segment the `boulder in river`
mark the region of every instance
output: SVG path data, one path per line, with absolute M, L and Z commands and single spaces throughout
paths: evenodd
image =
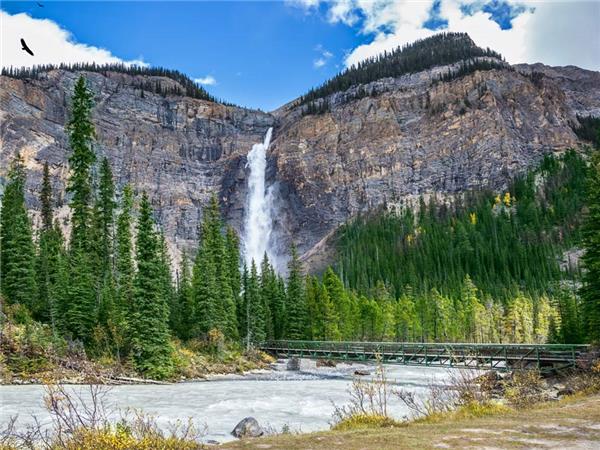
M 255 418 L 251 417 L 246 417 L 236 425 L 231 434 L 236 437 L 239 438 L 258 437 L 263 435 L 264 431 Z
M 370 372 L 365 370 L 360 370 L 358 369 L 354 371 L 354 375 L 359 376 L 366 376 L 370 375 Z

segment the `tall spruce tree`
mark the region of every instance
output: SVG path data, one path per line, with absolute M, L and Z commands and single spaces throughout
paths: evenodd
M 266 337 L 266 326 L 264 302 L 261 296 L 258 273 L 254 261 L 252 261 L 250 272 L 245 278 L 246 284 L 244 287 L 244 298 L 245 302 L 244 306 L 246 315 L 245 320 L 246 327 L 244 339 L 248 347 L 254 344 L 259 343 L 264 341 Z
M 136 368 L 145 375 L 156 378 L 167 378 L 171 373 L 173 368 L 171 355 L 172 351 L 168 324 L 169 316 L 169 308 L 162 277 L 160 240 L 154 229 L 155 225 L 152 215 L 152 210 L 147 196 L 144 192 L 141 199 L 139 216 L 137 228 L 136 251 L 137 270 L 134 283 L 135 288 L 133 309 L 133 313 L 130 317 L 130 327 L 131 339 Z
M 133 261 L 133 248 L 131 231 L 132 223 L 133 193 L 130 185 L 126 185 L 123 190 L 120 208 L 120 213 L 117 220 L 116 241 L 116 278 L 118 305 L 118 309 L 123 317 L 125 317 L 132 312 L 134 290 L 133 285 L 134 266 Z
M 69 254 L 70 264 L 69 297 L 66 314 L 68 327 L 75 338 L 81 339 L 86 343 L 90 341 L 93 327 L 96 321 L 96 277 L 93 272 L 92 247 L 90 240 L 93 192 L 92 169 L 96 159 L 92 144 L 95 134 L 94 126 L 91 119 L 91 111 L 93 104 L 93 95 L 87 87 L 85 79 L 82 75 L 75 84 L 71 109 L 71 116 L 66 128 L 68 133 L 71 152 L 69 159 L 70 171 L 67 190 L 72 196 L 70 204 L 72 213 L 71 220 L 71 234 Z
M 177 307 L 171 309 L 171 319 L 172 329 L 176 330 L 177 334 L 181 339 L 186 340 L 192 338 L 192 331 L 194 327 L 195 308 L 190 276 L 190 269 L 187 255 L 184 251 L 178 275 Z
M 302 273 L 302 265 L 297 252 L 295 245 L 291 246 L 291 258 L 288 267 L 289 271 L 287 284 L 286 297 L 286 327 L 285 336 L 289 339 L 304 339 L 307 335 L 308 327 L 306 299 L 306 294 L 304 282 L 304 277 Z
M 41 214 L 42 223 L 39 233 L 39 240 L 36 270 L 37 271 L 38 303 L 37 313 L 39 318 L 50 323 L 55 333 L 62 329 L 62 308 L 65 300 L 64 295 L 66 287 L 63 270 L 61 276 L 61 267 L 66 263 L 65 258 L 63 237 L 58 224 L 54 224 L 54 209 L 52 188 L 48 163 L 46 162 L 43 170 L 42 187 L 40 192 Z
M 600 342 L 600 151 L 596 151 L 592 157 L 587 192 L 587 211 L 582 233 L 585 252 L 582 259 L 584 268 L 583 283 L 580 293 L 582 300 L 582 311 L 588 340 L 594 342 Z
M 114 327 L 116 316 L 116 290 L 114 276 L 114 212 L 116 207 L 114 182 L 111 168 L 107 158 L 103 158 L 100 166 L 98 194 L 94 210 L 95 215 L 93 235 L 96 241 L 91 244 L 95 250 L 93 265 L 96 276 L 96 288 L 98 296 L 99 314 L 99 323 L 109 328 Z
M 0 265 L 2 273 L 0 277 L 2 293 L 10 303 L 23 305 L 32 310 L 37 309 L 37 295 L 35 265 L 35 247 L 33 242 L 31 225 L 25 202 L 25 188 L 26 178 L 24 164 L 20 154 L 17 154 L 12 162 L 7 178 L 8 182 L 5 187 L 0 214 L 0 248 L 1 252 Z
M 238 339 L 238 319 L 236 311 L 236 304 L 232 287 L 235 283 L 231 279 L 231 262 L 225 244 L 225 239 L 222 233 L 222 223 L 217 198 L 213 195 L 209 205 L 205 210 L 200 233 L 201 237 L 193 273 L 192 288 L 195 304 L 197 334 L 204 336 L 211 330 L 216 329 L 229 339 Z

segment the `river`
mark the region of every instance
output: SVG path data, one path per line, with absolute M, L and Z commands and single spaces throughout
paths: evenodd
M 261 425 L 280 431 L 285 425 L 293 431 L 307 432 L 328 429 L 332 416 L 333 404 L 344 405 L 350 400 L 348 391 L 355 369 L 374 371 L 372 366 L 339 364 L 337 368 L 316 368 L 313 361 L 302 361 L 301 372 L 286 371 L 284 364 L 279 365 L 278 370 L 249 374 L 239 377 L 223 377 L 204 382 L 182 383 L 167 385 L 131 385 L 111 387 L 106 397 L 106 405 L 113 411 L 124 411 L 131 407 L 156 416 L 159 424 L 166 429 L 177 420 L 193 419 L 196 424 L 206 427 L 205 440 L 211 439 L 221 442 L 232 440 L 231 431 L 240 420 L 247 416 L 254 416 Z M 18 415 L 18 426 L 24 426 L 32 421 L 34 415 L 41 423 L 48 425 L 51 419 L 43 404 L 44 388 L 38 385 L 0 386 L 0 425 L 3 429 L 12 416 Z M 387 379 L 400 387 L 414 391 L 418 395 L 425 395 L 432 380 L 438 382 L 448 377 L 446 369 L 426 367 L 387 366 Z M 394 418 L 401 419 L 409 413 L 399 400 L 391 399 L 388 410 Z M 76 390 L 86 389 L 79 386 L 72 386 Z

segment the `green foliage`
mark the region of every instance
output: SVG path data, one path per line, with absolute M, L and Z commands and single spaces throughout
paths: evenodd
M 580 139 L 590 142 L 597 148 L 600 148 L 600 118 L 591 116 L 579 116 L 578 114 L 577 119 L 579 123 L 579 126 L 574 128 L 575 132 Z
M 236 307 L 234 292 L 239 292 L 239 287 L 233 287 L 236 281 L 231 278 L 231 267 L 234 249 L 227 251 L 222 230 L 223 226 L 217 199 L 213 196 L 209 205 L 204 212 L 204 216 L 201 226 L 201 238 L 193 271 L 192 288 L 195 306 L 195 319 L 197 330 L 193 333 L 197 336 L 205 336 L 211 330 L 216 329 L 222 332 L 227 338 L 234 339 L 238 337 L 238 329 Z
M 343 226 L 340 232 L 340 255 L 336 268 L 345 284 L 363 293 L 369 293 L 380 279 L 389 285 L 396 297 L 400 297 L 408 287 L 419 296 L 434 288 L 453 298 L 459 297 L 465 277 L 469 276 L 473 282 L 484 294 L 499 300 L 510 298 L 521 288 L 532 294 L 539 294 L 547 291 L 550 285 L 563 277 L 558 262 L 561 251 L 578 241 L 579 213 L 583 207 L 585 179 L 587 171 L 585 163 L 575 152 L 569 151 L 559 161 L 548 157 L 539 169 L 516 179 L 508 191 L 502 196 L 489 193 L 467 194 L 464 199 L 456 199 L 453 204 L 432 201 L 427 205 L 422 200 L 417 215 L 407 208 L 401 214 L 389 213 L 358 217 L 353 223 Z
M 91 219 L 91 211 L 93 196 L 93 189 L 92 170 L 96 157 L 92 147 L 92 143 L 95 136 L 95 131 L 91 116 L 91 111 L 93 104 L 93 93 L 87 88 L 85 79 L 82 75 L 75 84 L 71 109 L 71 117 L 65 129 L 68 133 L 71 152 L 69 159 L 70 174 L 66 191 L 72 194 L 70 206 L 72 210 L 72 218 L 71 249 L 86 251 L 90 248 L 89 237 L 89 230 Z
M 583 277 L 583 285 L 580 292 L 582 300 L 583 317 L 588 340 L 600 343 L 600 152 L 596 151 L 592 158 L 587 195 L 588 195 L 587 210 L 583 230 L 583 242 L 585 253 L 582 259 L 585 270 Z
M 135 288 L 134 295 L 133 312 L 129 318 L 131 339 L 136 366 L 140 372 L 152 377 L 165 378 L 169 376 L 172 370 L 171 347 L 169 339 L 170 335 L 168 326 L 169 306 L 165 293 L 162 270 L 160 241 L 154 229 L 155 224 L 152 215 L 152 210 L 146 194 L 144 192 L 140 204 L 140 214 L 137 227 L 136 252 L 137 270 L 134 283 Z
M 25 185 L 26 179 L 24 163 L 21 157 L 18 153 L 11 165 L 8 175 L 8 182 L 5 187 L 0 214 L 0 265 L 2 269 L 1 284 L 1 292 L 10 303 L 24 305 L 31 309 L 38 307 L 35 301 L 37 290 L 35 270 L 35 247 L 33 242 L 31 225 L 25 203 Z
M 243 310 L 245 314 L 244 324 L 245 322 L 244 339 L 248 344 L 263 342 L 267 336 L 267 313 L 263 296 L 261 295 L 260 282 L 255 263 L 252 260 L 250 271 L 244 278 L 244 284 L 243 289 L 244 293 L 243 300 Z
M 307 337 L 308 331 L 307 323 L 308 323 L 306 299 L 304 280 L 302 272 L 302 266 L 295 246 L 291 246 L 291 258 L 288 265 L 289 273 L 287 282 L 286 299 L 286 321 L 284 335 L 286 339 L 302 339 Z

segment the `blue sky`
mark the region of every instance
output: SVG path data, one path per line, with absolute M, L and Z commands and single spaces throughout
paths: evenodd
M 2 66 L 87 59 L 102 62 L 117 60 L 136 61 L 179 70 L 204 83 L 212 94 L 238 104 L 272 110 L 326 80 L 347 65 L 382 51 L 443 30 L 468 32 L 479 45 L 495 48 L 505 55 L 510 62 L 544 62 L 555 65 L 575 64 L 598 70 L 594 62 L 600 51 L 598 22 L 599 2 L 572 2 L 557 6 L 556 2 L 517 2 L 513 0 L 423 0 L 419 1 L 381 0 L 366 3 L 355 0 L 290 0 L 286 1 L 164 2 L 65 2 L 43 1 L 44 8 L 33 2 L 2 2 Z M 37 55 L 31 58 L 19 49 L 18 42 L 23 36 Z

